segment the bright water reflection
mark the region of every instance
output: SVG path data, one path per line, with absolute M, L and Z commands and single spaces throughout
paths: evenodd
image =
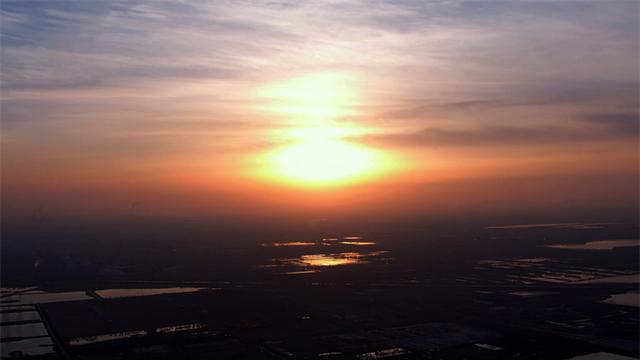
M 588 250 L 611 250 L 615 248 L 622 247 L 635 247 L 640 246 L 640 240 L 599 240 L 597 241 L 592 241 L 582 244 L 560 244 L 548 245 L 548 247 L 558 249 L 565 249 Z

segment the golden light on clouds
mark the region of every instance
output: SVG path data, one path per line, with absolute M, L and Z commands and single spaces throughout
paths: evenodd
M 295 121 L 309 125 L 314 123 L 332 120 L 343 116 L 354 115 L 356 111 L 355 107 L 359 101 L 357 91 L 353 88 L 354 78 L 348 74 L 324 72 L 320 73 L 308 74 L 274 83 L 259 90 L 258 95 L 266 99 L 269 103 L 267 110 Z

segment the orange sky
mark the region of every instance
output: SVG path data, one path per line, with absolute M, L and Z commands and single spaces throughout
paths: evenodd
M 191 216 L 196 215 L 348 214 L 419 214 L 533 210 L 557 212 L 588 211 L 635 216 L 638 199 L 638 4 L 632 1 L 607 4 L 597 2 L 513 3 L 497 6 L 492 2 L 416 4 L 412 2 L 281 4 L 167 4 L 144 2 L 127 7 L 105 1 L 93 7 L 53 3 L 2 3 L 2 201 L 4 217 L 28 217 L 41 212 L 48 216 L 151 215 Z

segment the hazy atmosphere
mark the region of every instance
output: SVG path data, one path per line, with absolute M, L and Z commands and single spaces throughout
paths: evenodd
M 634 360 L 640 357 L 640 0 L 412 0 L 242 1 L 0 0 L 0 358 L 47 360 L 422 360 Z
M 2 1 L 2 154 L 3 218 L 126 216 L 261 215 L 292 212 L 316 215 L 409 215 L 487 212 L 549 214 L 564 217 L 605 214 L 617 218 L 637 218 L 638 186 L 638 3 L 634 1 L 538 2 L 378 2 L 136 2 Z

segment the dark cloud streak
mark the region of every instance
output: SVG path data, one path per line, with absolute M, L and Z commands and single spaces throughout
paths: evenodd
M 487 146 L 491 147 L 504 146 L 520 146 L 602 141 L 632 141 L 637 142 L 639 138 L 639 130 L 638 115 L 633 113 L 623 113 L 619 114 L 594 114 L 582 119 L 577 127 L 562 126 L 532 127 L 526 127 L 491 125 L 465 130 L 456 130 L 432 127 L 409 133 L 396 133 L 368 136 L 361 139 L 366 143 L 389 146 L 412 147 L 470 147 Z
M 556 84 L 512 84 L 512 86 L 502 85 L 503 90 L 498 90 L 484 96 L 462 97 L 458 100 L 444 101 L 436 99 L 414 99 L 406 102 L 403 108 L 386 114 L 387 117 L 398 118 L 415 118 L 427 116 L 435 112 L 464 112 L 480 110 L 498 110 L 508 108 L 546 107 L 571 105 L 585 108 L 597 102 L 609 102 L 621 109 L 631 109 L 635 111 L 639 108 L 640 86 L 636 81 L 630 82 L 615 81 L 607 83 L 595 82 L 584 82 Z

